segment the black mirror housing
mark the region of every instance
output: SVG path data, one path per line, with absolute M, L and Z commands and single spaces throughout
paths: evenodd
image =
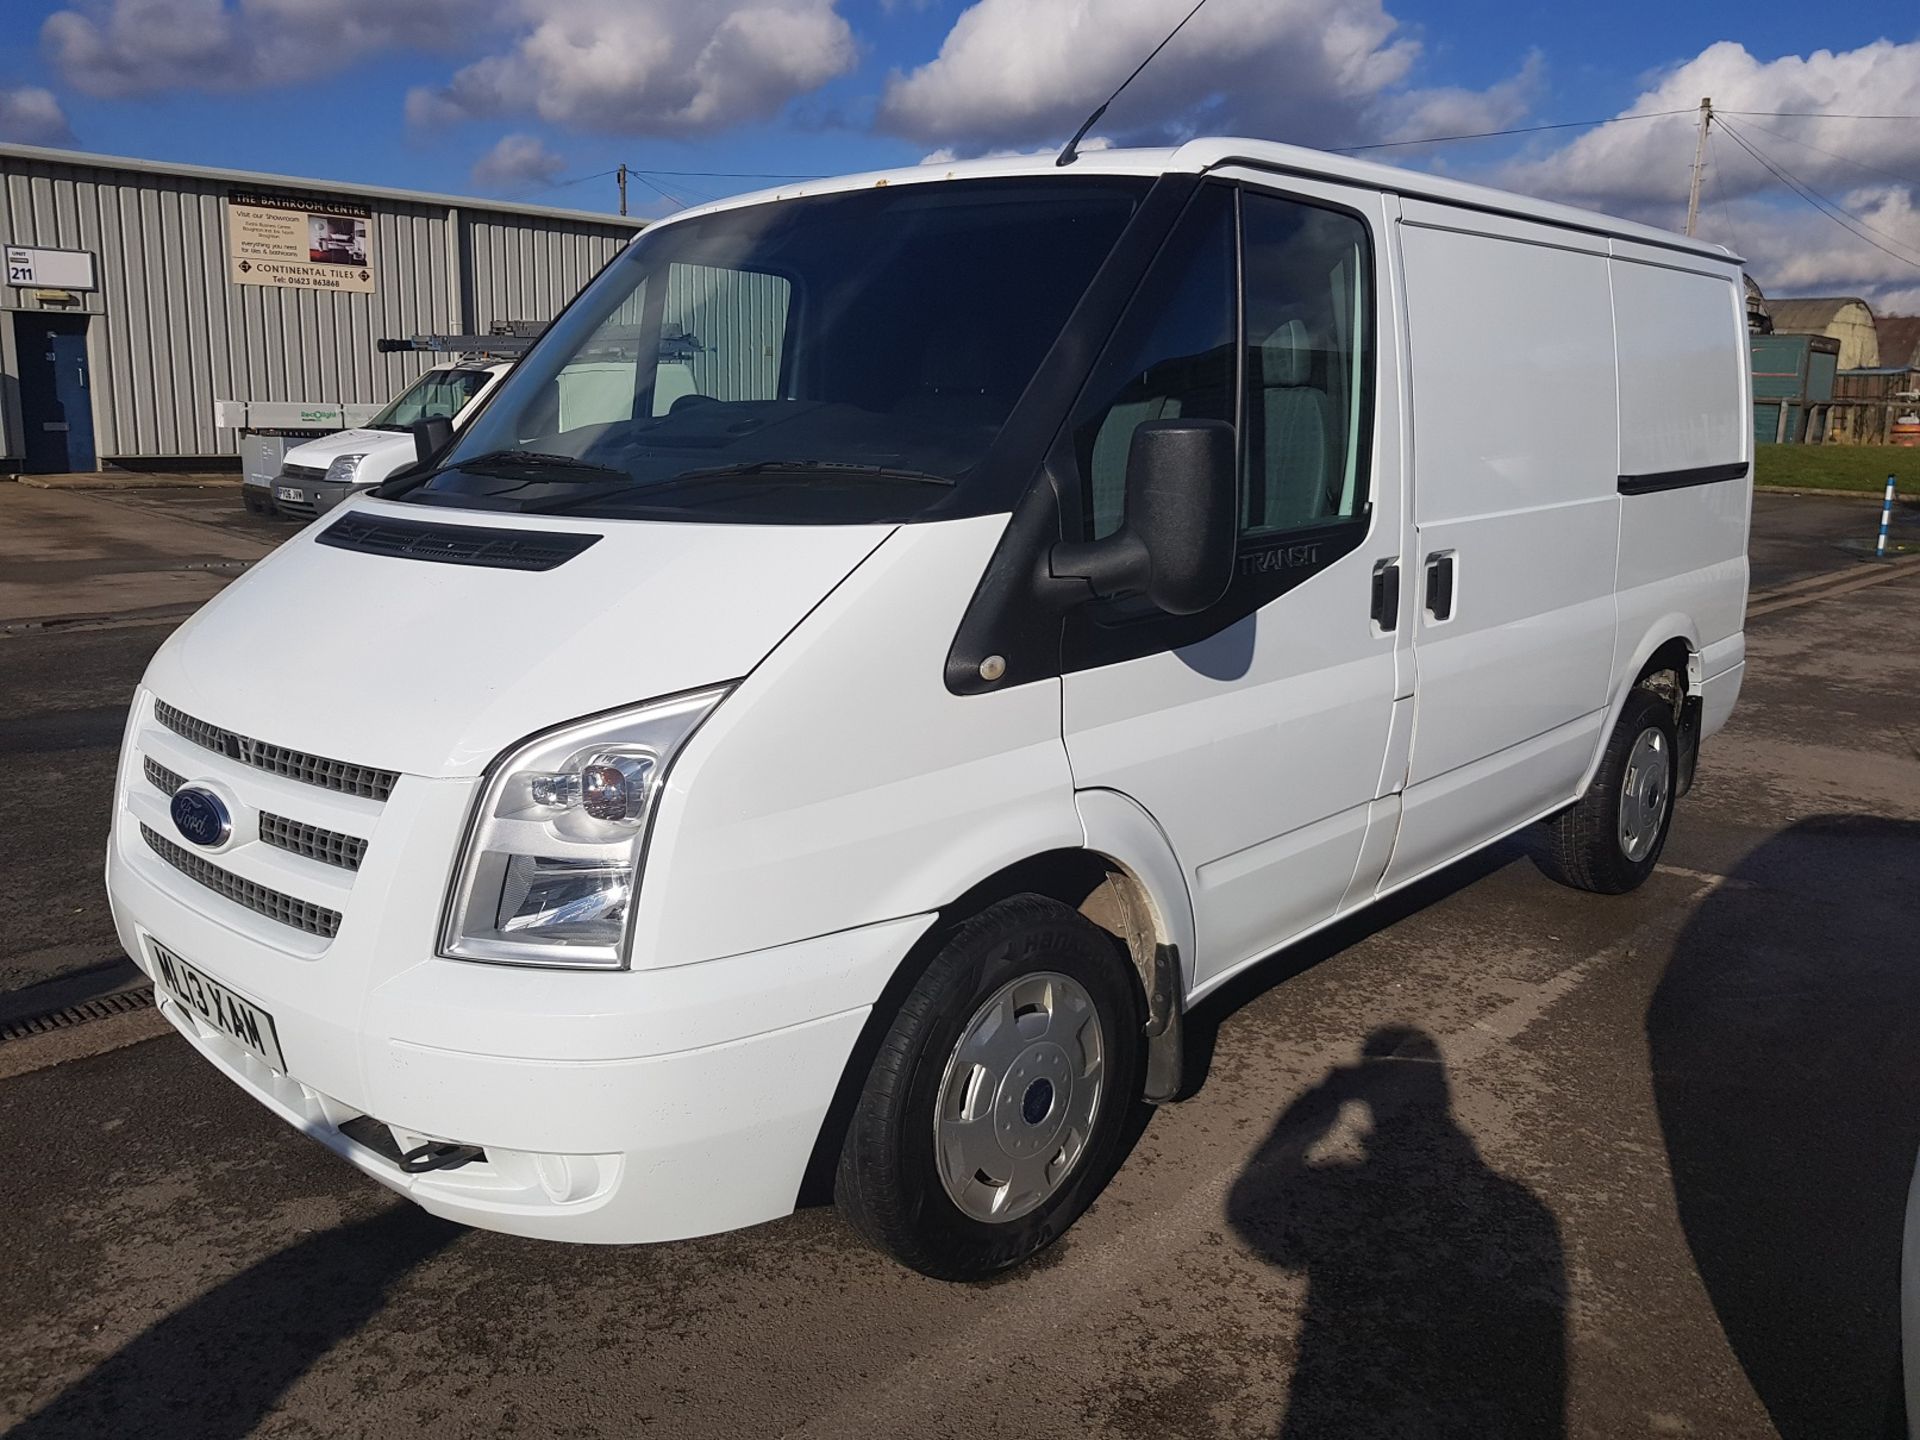
M 1133 432 L 1127 468 L 1125 520 L 1119 532 L 1098 541 L 1055 545 L 1048 566 L 1055 577 L 1084 579 L 1100 599 L 1142 593 L 1158 608 L 1172 615 L 1196 614 L 1217 602 L 1231 583 L 1235 554 L 1237 514 L 1236 446 L 1233 425 L 1219 420 L 1164 420 L 1141 423 Z
M 411 428 L 414 437 L 417 463 L 426 464 L 430 462 L 450 445 L 453 438 L 453 428 L 450 418 L 435 416 L 415 422 Z

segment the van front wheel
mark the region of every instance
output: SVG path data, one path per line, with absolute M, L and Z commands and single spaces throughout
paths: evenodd
M 901 1262 L 936 1279 L 974 1280 L 1018 1264 L 1057 1238 L 1097 1196 L 1113 1172 L 1140 1088 L 1142 1016 L 1134 975 L 1112 938 L 1067 905 L 1024 894 L 995 904 L 956 928 L 908 995 L 879 1049 L 844 1142 L 835 1183 L 836 1204 L 858 1231 Z
M 1598 893 L 1621 894 L 1638 887 L 1653 871 L 1666 843 L 1677 785 L 1677 728 L 1671 702 L 1650 690 L 1636 689 L 1630 692 L 1590 787 L 1580 800 L 1548 821 L 1549 845 L 1544 867 L 1550 876 L 1569 886 Z

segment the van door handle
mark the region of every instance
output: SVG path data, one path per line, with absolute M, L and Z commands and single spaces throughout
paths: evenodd
M 1377 628 L 1384 633 L 1396 630 L 1400 591 L 1400 567 L 1397 558 L 1377 561 L 1372 574 L 1372 619 Z
M 1428 556 L 1425 569 L 1426 588 L 1425 607 L 1430 618 L 1436 621 L 1443 621 L 1452 617 L 1454 604 L 1455 553 L 1450 551 Z

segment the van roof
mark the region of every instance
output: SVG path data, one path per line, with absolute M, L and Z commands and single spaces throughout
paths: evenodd
M 688 209 L 659 224 L 745 205 L 876 186 L 1038 174 L 1121 174 L 1154 176 L 1167 173 L 1202 173 L 1234 164 L 1422 198 L 1692 253 L 1724 262 L 1741 263 L 1725 246 L 1596 212 L 1378 162 L 1264 140 L 1216 137 L 1194 139 L 1176 147 L 1082 150 L 1069 171 L 1057 171 L 1053 153 L 925 164 L 791 183 Z

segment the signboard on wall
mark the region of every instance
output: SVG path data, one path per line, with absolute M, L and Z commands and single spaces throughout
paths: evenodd
M 96 289 L 94 258 L 93 252 L 33 247 L 5 246 L 6 284 L 23 288 L 43 288 L 74 291 L 92 291 Z
M 228 196 L 230 274 L 233 283 L 369 294 L 375 289 L 370 210 L 350 204 L 235 191 Z

